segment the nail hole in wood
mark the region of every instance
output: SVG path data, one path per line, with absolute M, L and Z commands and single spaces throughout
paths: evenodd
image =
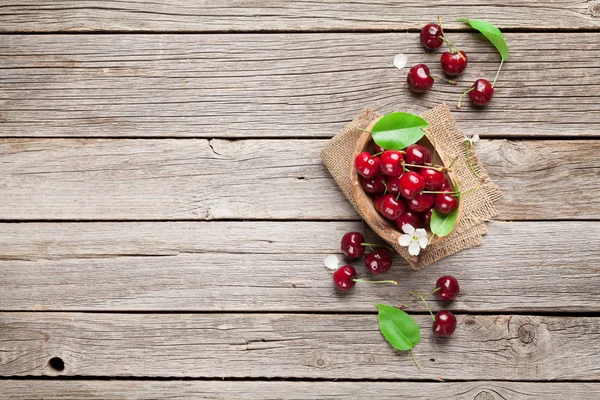
M 48 363 L 51 368 L 59 372 L 64 370 L 64 361 L 59 357 L 52 357 L 49 361 L 49 363 Z

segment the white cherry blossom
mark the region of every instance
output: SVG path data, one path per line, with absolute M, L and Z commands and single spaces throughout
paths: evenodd
M 393 64 L 396 68 L 400 70 L 404 68 L 406 65 L 408 60 L 407 59 L 406 55 L 405 55 L 401 53 L 395 56 L 393 60 Z
M 401 246 L 408 247 L 409 254 L 413 256 L 418 256 L 421 249 L 426 249 L 428 242 L 427 234 L 425 229 L 416 229 L 411 225 L 405 224 L 401 227 L 405 234 L 399 237 L 398 242 Z
M 324 264 L 327 269 L 333 270 L 337 270 L 339 267 L 340 262 L 338 257 L 334 255 L 328 255 L 324 260 Z
M 477 142 L 478 142 L 480 138 L 479 135 L 475 135 L 471 136 L 467 136 L 466 139 L 467 144 L 472 145 L 473 145 Z

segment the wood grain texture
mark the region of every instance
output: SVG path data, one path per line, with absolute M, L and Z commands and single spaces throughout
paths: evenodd
M 411 300 L 410 291 L 428 292 L 432 290 L 438 277 L 449 274 L 460 280 L 461 296 L 449 305 L 431 301 L 435 308 L 449 308 L 456 311 L 515 312 L 600 312 L 600 295 L 597 289 L 600 285 L 600 222 L 489 223 L 490 232 L 481 247 L 467 250 L 419 271 L 413 271 L 396 256 L 392 270 L 383 276 L 401 281 L 400 287 L 359 285 L 348 295 L 337 293 L 331 280 L 331 273 L 323 265 L 324 256 L 339 253 L 339 240 L 345 232 L 360 229 L 360 223 L 353 222 L 180 222 L 176 223 L 60 223 L 2 224 L 0 240 L 2 280 L 0 284 L 0 309 L 15 311 L 43 310 L 132 311 L 271 311 L 372 312 L 376 303 L 400 304 Z M 353 262 L 361 278 L 372 279 L 360 261 Z M 413 311 L 427 312 L 419 302 L 408 307 Z M 580 243 L 577 232 L 584 232 L 586 243 Z
M 546 400 L 561 400 L 567 397 L 572 400 L 587 400 L 600 396 L 600 384 L 585 382 L 565 383 L 543 382 L 495 382 L 491 381 L 450 383 L 418 382 L 302 382 L 276 381 L 148 381 L 103 381 L 93 380 L 79 381 L 57 380 L 9 380 L 2 380 L 3 389 L 0 395 L 0 399 L 23 400 L 39 399 L 54 400 L 79 400 L 83 398 L 142 400 L 185 399 L 272 399 L 303 400 L 313 398 L 337 400 L 363 398 L 366 394 L 378 400 L 396 400 L 401 392 L 402 399 L 421 400 L 429 400 L 443 395 L 444 399 L 467 400 L 536 400 L 542 398 Z
M 506 380 L 597 380 L 600 376 L 600 317 L 546 317 L 509 315 L 497 316 L 458 315 L 458 328 L 450 340 L 435 339 L 429 329 L 432 320 L 429 315 L 416 316 L 415 320 L 423 327 L 421 341 L 414 353 L 421 362 L 421 370 L 415 366 L 408 352 L 396 352 L 382 337 L 377 325 L 377 315 L 253 314 L 163 314 L 1 313 L 0 318 L 0 348 L 2 352 L 0 375 L 127 376 L 205 377 L 212 378 L 283 378 L 360 379 L 368 376 L 372 379 L 440 379 L 481 380 L 501 377 Z M 55 371 L 48 364 L 50 357 L 60 357 L 64 363 L 64 371 Z
M 166 0 L 150 1 L 146 0 L 114 1 L 54 1 L 50 3 L 37 0 L 26 0 L 11 4 L 5 4 L 0 10 L 0 31 L 7 32 L 104 31 L 108 30 L 129 31 L 192 31 L 197 32 L 287 30 L 291 31 L 356 29 L 361 30 L 395 30 L 420 29 L 424 24 L 434 21 L 437 15 L 444 15 L 446 28 L 456 28 L 465 27 L 455 20 L 459 17 L 486 18 L 504 28 L 589 29 L 600 28 L 600 3 L 595 1 L 573 0 L 548 0 L 542 3 L 532 0 L 472 1 L 467 4 L 456 3 L 449 0 L 416 2 L 407 0 L 388 2 L 369 0 L 362 1 L 338 0 L 315 1 L 303 0 L 262 2 L 258 1 L 221 0 L 217 2 L 208 0 Z
M 158 220 L 196 219 L 201 220 L 230 219 L 356 219 L 357 215 L 329 175 L 319 158 L 319 152 L 325 144 L 326 140 L 246 140 L 162 139 L 158 140 L 17 139 L 2 139 L 0 143 L 0 219 L 17 220 L 133 220 L 137 219 Z M 600 140 L 572 141 L 525 141 L 485 140 L 478 143 L 478 151 L 490 175 L 505 194 L 498 206 L 499 218 L 510 220 L 594 219 L 600 218 L 600 170 L 597 164 Z
M 424 54 L 416 33 L 358 34 L 335 33 L 329 34 L 91 35 L 3 35 L 0 45 L 0 67 L 2 74 L 0 101 L 0 136 L 11 137 L 217 137 L 306 137 L 331 137 L 367 105 L 384 112 L 403 110 L 420 113 L 444 102 L 454 106 L 459 96 L 477 77 L 493 78 L 499 63 L 498 53 L 488 42 L 471 33 L 456 33 L 451 36 L 469 55 L 470 65 L 461 78 L 458 87 L 438 82 L 429 93 L 419 96 L 411 93 L 405 84 L 407 69 L 399 71 L 392 66 L 393 56 L 400 52 L 407 54 L 411 65 L 426 61 L 439 76 L 439 53 Z M 597 136 L 600 129 L 600 33 L 525 33 L 506 34 L 512 55 L 501 74 L 492 103 L 483 110 L 466 105 L 454 115 L 469 134 L 493 136 Z

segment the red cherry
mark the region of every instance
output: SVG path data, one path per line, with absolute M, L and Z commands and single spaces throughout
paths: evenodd
M 414 212 L 424 212 L 431 208 L 434 204 L 435 198 L 433 194 L 427 194 L 419 193 L 413 198 L 407 201 L 408 208 Z
M 458 76 L 466 69 L 467 65 L 467 58 L 466 54 L 462 51 L 453 53 L 444 52 L 440 58 L 442 68 L 445 73 L 450 76 Z
M 380 248 L 370 253 L 366 254 L 365 259 L 365 265 L 372 273 L 379 274 L 387 272 L 390 268 L 392 264 L 392 256 L 389 250 L 384 248 Z
M 429 150 L 423 146 L 416 144 L 412 144 L 405 149 L 406 153 L 404 157 L 407 164 L 422 165 L 426 163 L 431 163 L 431 154 Z
M 457 279 L 451 276 L 442 276 L 437 280 L 436 284 L 436 288 L 440 289 L 436 292 L 436 296 L 441 300 L 448 301 L 454 300 L 458 296 L 460 289 Z
M 400 179 L 400 185 L 401 189 L 400 192 L 402 196 L 408 199 L 412 199 L 413 198 L 424 189 L 425 182 L 422 176 L 416 172 L 411 171 L 402 175 Z
M 403 157 L 402 153 L 398 151 L 394 150 L 385 150 L 380 157 L 380 167 L 382 172 L 387 175 L 392 176 L 397 176 L 402 174 L 403 170 L 403 164 L 402 166 Z
M 433 212 L 434 208 L 431 208 L 423 214 L 423 220 L 426 225 L 430 225 L 431 220 L 431 216 Z
M 456 196 L 449 193 L 453 192 L 448 191 L 448 193 L 442 193 L 436 194 L 435 201 L 435 209 L 440 213 L 446 215 L 452 213 L 458 206 L 458 200 Z
M 380 170 L 380 161 L 378 157 L 373 157 L 370 153 L 366 152 L 362 152 L 356 157 L 355 162 L 355 166 L 358 173 L 362 176 L 366 178 L 372 178 L 378 174 Z
M 350 291 L 357 283 L 353 281 L 358 277 L 356 271 L 354 267 L 348 265 L 344 265 L 336 270 L 333 274 L 333 279 L 335 287 L 340 290 L 345 292 Z
M 442 32 L 440 25 L 431 23 L 433 24 L 428 24 L 423 27 L 420 33 L 420 40 L 422 45 L 426 48 L 431 50 L 439 48 L 443 44 L 443 39 L 441 38 Z
M 421 226 L 420 219 L 418 214 L 410 211 L 406 211 L 398 218 L 395 221 L 396 226 L 402 231 L 402 229 L 403 225 L 407 224 L 413 226 L 414 228 L 418 228 Z
M 432 191 L 437 191 L 441 189 L 446 177 L 444 173 L 435 169 L 431 168 L 421 168 L 419 172 L 423 178 L 425 182 L 425 189 Z
M 364 253 L 364 248 L 361 244 L 365 242 L 364 236 L 358 232 L 348 232 L 342 237 L 341 242 L 341 250 L 347 257 L 352 259 L 361 257 Z
M 387 179 L 387 187 L 389 192 L 393 194 L 398 194 L 400 191 L 400 180 L 401 176 L 389 176 Z
M 494 89 L 491 83 L 485 79 L 480 78 L 476 80 L 472 86 L 473 90 L 469 92 L 469 97 L 472 103 L 479 106 L 484 106 L 488 104 L 491 100 L 494 93 Z
M 441 186 L 438 190 L 443 191 L 441 190 L 449 189 L 453 189 L 453 185 L 448 175 L 445 175 L 444 180 Z
M 441 310 L 436 314 L 432 329 L 434 334 L 439 337 L 447 337 L 451 336 L 454 332 L 457 324 L 456 318 L 453 313 L 447 310 Z
M 429 69 L 425 64 L 417 64 L 410 69 L 406 79 L 410 89 L 414 92 L 419 93 L 425 92 L 430 89 L 433 85 L 434 81 L 430 74 Z
M 381 213 L 381 207 L 383 200 L 385 196 L 381 195 L 382 196 L 378 196 L 373 199 L 374 208 L 380 213 Z
M 375 154 L 380 153 L 381 153 L 385 150 L 384 149 L 375 143 L 373 143 L 374 148 L 374 152 Z
M 383 196 L 381 202 L 379 210 L 382 215 L 387 219 L 394 220 L 398 218 L 404 211 L 405 207 L 405 203 L 401 200 L 396 200 L 395 195 L 390 194 Z
M 383 176 L 379 175 L 372 178 L 361 178 L 361 184 L 365 192 L 371 194 L 380 194 L 384 193 L 385 189 L 385 180 Z

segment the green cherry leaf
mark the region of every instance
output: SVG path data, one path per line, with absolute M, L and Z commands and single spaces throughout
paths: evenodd
M 375 143 L 385 149 L 396 150 L 400 150 L 420 140 L 424 135 L 423 129 L 428 128 L 428 123 L 422 118 L 413 114 L 401 112 L 394 112 L 384 116 L 372 127 L 372 136 Z
M 392 306 L 381 304 L 376 304 L 378 311 L 379 328 L 386 340 L 396 349 L 405 351 L 413 348 L 420 342 L 420 331 L 419 327 L 412 317 L 405 312 Z
M 446 215 L 439 213 L 435 208 L 431 216 L 430 225 L 431 232 L 437 236 L 440 237 L 446 236 L 451 233 L 454 228 L 456 224 L 458 212 L 458 208 L 451 213 Z
M 484 20 L 472 20 L 465 18 L 459 18 L 459 20 L 468 24 L 472 27 L 480 32 L 496 47 L 499 52 L 501 56 L 503 62 L 509 58 L 509 51 L 508 46 L 500 30 L 496 26 L 489 22 Z

